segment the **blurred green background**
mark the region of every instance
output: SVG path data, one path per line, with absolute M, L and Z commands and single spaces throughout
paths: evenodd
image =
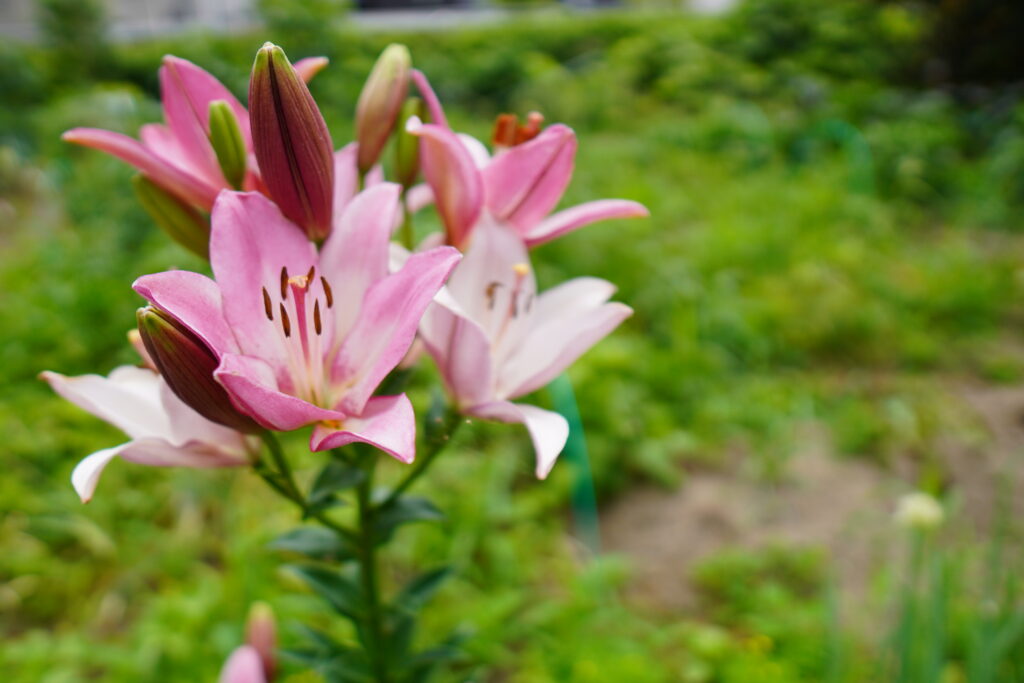
M 604 552 L 596 557 L 574 539 L 569 504 L 574 471 L 563 462 L 543 485 L 533 480 L 530 444 L 518 427 L 478 424 L 462 433 L 425 485 L 450 518 L 443 526 L 404 529 L 385 566 L 390 581 L 450 557 L 459 573 L 429 608 L 421 637 L 427 642 L 457 628 L 471 635 L 462 658 L 438 676 L 445 681 L 577 682 L 1024 681 L 1024 606 L 1020 525 L 1024 476 L 1024 92 L 1018 3 L 750 0 L 717 17 L 643 6 L 588 15 L 546 10 L 483 26 L 416 33 L 360 30 L 335 14 L 338 3 L 263 2 L 268 30 L 229 36 L 196 33 L 132 43 L 106 41 L 104 16 L 92 2 L 44 0 L 39 42 L 0 44 L 0 387 L 0 465 L 0 672 L 11 682 L 212 681 L 228 652 L 241 641 L 245 612 L 255 599 L 273 604 L 287 645 L 299 620 L 332 626 L 317 601 L 277 568 L 284 558 L 265 545 L 295 522 L 293 512 L 250 473 L 159 470 L 115 462 L 87 507 L 72 492 L 68 474 L 82 456 L 123 439 L 116 431 L 56 397 L 35 377 L 40 370 L 103 373 L 133 359 L 124 337 L 140 301 L 128 287 L 135 276 L 171 267 L 204 268 L 154 227 L 130 192 L 131 169 L 103 154 L 62 144 L 60 132 L 83 124 L 133 133 L 160 116 L 156 70 L 165 52 L 196 61 L 243 97 L 252 56 L 265 39 L 282 43 L 292 59 L 326 53 L 332 64 L 311 86 L 339 146 L 350 138 L 355 98 L 375 57 L 387 42 L 403 41 L 440 92 L 454 127 L 486 138 L 495 114 L 536 109 L 577 129 L 581 145 L 566 204 L 604 197 L 634 198 L 651 208 L 650 220 L 595 225 L 535 252 L 542 286 L 583 274 L 611 279 L 637 314 L 570 371 L 587 432 L 604 527 Z M 947 521 L 931 532 L 910 532 L 892 520 L 899 495 L 918 488 L 942 500 Z M 417 407 L 427 403 L 432 371 L 423 368 L 412 392 Z

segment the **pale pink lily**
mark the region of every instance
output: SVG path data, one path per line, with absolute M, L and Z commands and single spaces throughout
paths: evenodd
M 237 120 L 249 161 L 243 188 L 255 190 L 262 188 L 256 168 L 248 113 L 235 96 L 211 74 L 187 60 L 168 55 L 164 59 L 159 74 L 165 124 L 145 124 L 140 131 L 140 140 L 112 131 L 89 128 L 75 128 L 64 133 L 63 140 L 104 151 L 132 165 L 155 183 L 189 204 L 206 211 L 210 210 L 219 191 L 230 187 L 222 172 L 210 140 L 209 107 L 212 102 L 225 101 Z M 309 58 L 295 64 L 296 69 L 306 81 L 327 64 L 325 58 Z
M 489 220 L 478 225 L 470 248 L 420 326 L 421 339 L 438 366 L 448 390 L 464 414 L 497 421 L 523 423 L 529 431 L 536 453 L 536 474 L 540 479 L 546 477 L 568 438 L 568 426 L 561 414 L 510 401 L 543 387 L 633 312 L 627 305 L 608 301 L 616 288 L 608 282 L 594 278 L 577 278 L 538 295 L 525 243 L 514 232 Z
M 397 212 L 400 187 L 384 182 L 357 195 L 335 219 L 334 227 L 319 252 L 296 225 L 286 220 L 270 200 L 256 193 L 222 192 L 213 210 L 210 254 L 215 280 L 191 272 L 173 271 L 141 277 L 134 286 L 146 299 L 195 333 L 220 360 L 214 377 L 224 386 L 237 408 L 265 428 L 286 431 L 313 424 L 310 450 L 325 450 L 358 441 L 369 443 L 407 463 L 414 458 L 415 421 L 407 396 L 373 396 L 374 390 L 403 357 L 414 338 L 419 319 L 461 256 L 447 246 L 413 255 L 400 270 L 389 275 L 389 237 Z
M 562 124 L 553 124 L 524 142 L 510 147 L 503 145 L 491 155 L 483 144 L 468 135 L 456 134 L 449 128 L 438 100 L 422 72 L 414 71 L 413 78 L 428 107 L 433 123 L 425 124 L 415 119 L 410 120 L 407 129 L 421 137 L 421 165 L 446 231 L 448 243 L 465 250 L 478 220 L 498 222 L 512 228 L 531 248 L 598 220 L 648 216 L 647 208 L 635 201 L 608 199 L 589 202 L 551 214 L 565 192 L 572 175 L 577 145 L 574 130 Z M 540 126 L 535 117 L 530 124 Z
M 109 376 L 89 375 L 69 377 L 53 372 L 45 372 L 40 375 L 59 395 L 83 409 L 119 428 L 129 436 L 131 440 L 120 445 L 95 452 L 81 461 L 72 473 L 72 484 L 83 502 L 88 502 L 92 497 L 104 468 L 116 457 L 142 465 L 206 468 L 248 465 L 255 445 L 245 435 L 207 420 L 177 398 L 160 376 L 153 370 L 131 366 L 122 366 L 111 372 Z

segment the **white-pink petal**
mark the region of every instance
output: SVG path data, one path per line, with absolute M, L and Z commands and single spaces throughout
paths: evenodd
M 337 428 L 321 422 L 315 426 L 310 441 L 310 449 L 315 452 L 336 448 L 356 442 L 368 443 L 407 464 L 413 462 L 415 455 L 415 417 L 411 403 L 405 394 L 394 396 L 375 396 L 368 400 L 361 415 L 346 417 Z
M 635 217 L 645 217 L 649 215 L 647 208 L 637 202 L 618 199 L 605 199 L 584 203 L 558 212 L 544 219 L 527 230 L 524 236 L 528 245 L 532 247 L 540 245 L 579 228 L 601 220 L 619 219 Z
M 569 425 L 565 418 L 559 414 L 530 405 L 513 403 L 506 401 L 498 401 L 472 407 L 467 413 L 481 418 L 510 423 L 522 423 L 528 430 L 535 450 L 536 458 L 535 474 L 540 479 L 546 479 L 566 443 L 569 435 Z

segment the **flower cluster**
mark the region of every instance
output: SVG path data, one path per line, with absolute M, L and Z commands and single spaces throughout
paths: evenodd
M 136 344 L 142 359 L 139 367 L 120 367 L 107 377 L 42 375 L 59 394 L 124 430 L 130 441 L 88 456 L 74 471 L 73 484 L 84 501 L 91 497 L 104 466 L 116 457 L 147 465 L 203 467 L 250 465 L 258 460 L 260 434 L 311 427 L 309 450 L 322 451 L 362 441 L 408 464 L 415 458 L 416 420 L 406 394 L 379 392 L 398 367 L 418 362 L 423 348 L 436 364 L 453 406 L 461 415 L 526 425 L 537 453 L 536 475 L 546 477 L 568 437 L 568 424 L 558 413 L 511 401 L 543 387 L 632 313 L 630 307 L 609 301 L 615 287 L 601 279 L 579 278 L 538 293 L 528 249 L 597 220 L 647 215 L 643 206 L 627 200 L 601 200 L 554 212 L 571 178 L 577 143 L 573 130 L 563 124 L 544 126 L 540 114 L 498 117 L 491 147 L 451 129 L 433 89 L 402 46 L 387 47 L 372 72 L 356 107 L 355 141 L 335 152 L 330 133 L 306 83 L 327 61 L 315 58 L 290 64 L 281 48 L 268 43 L 258 51 L 251 75 L 247 109 L 208 72 L 180 58 L 167 56 L 159 72 L 165 123 L 143 126 L 139 141 L 107 130 L 73 129 L 64 139 L 110 153 L 137 167 L 136 188 L 144 206 L 173 238 L 209 260 L 212 275 L 176 270 L 141 276 L 133 286 L 148 304 L 139 310 Z M 433 203 L 444 230 L 413 244 L 413 215 Z M 386 180 L 380 157 L 392 138 L 395 155 Z

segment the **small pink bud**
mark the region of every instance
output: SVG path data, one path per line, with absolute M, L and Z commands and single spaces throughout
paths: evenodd
M 408 49 L 404 45 L 391 44 L 382 52 L 368 78 L 358 100 L 356 111 L 356 140 L 358 144 L 357 164 L 360 173 L 365 174 L 377 161 L 392 131 L 408 89 L 411 59 Z
M 275 652 L 277 644 L 275 618 L 271 607 L 265 603 L 258 602 L 251 606 L 246 627 L 246 643 L 255 649 L 259 655 L 267 680 L 272 680 L 276 672 L 277 664 Z
M 285 216 L 303 228 L 311 240 L 324 240 L 331 229 L 333 202 L 333 147 L 324 119 L 303 80 L 290 63 L 280 47 L 267 42 L 257 53 L 250 82 L 249 109 L 254 151 L 263 181 L 270 195 Z

